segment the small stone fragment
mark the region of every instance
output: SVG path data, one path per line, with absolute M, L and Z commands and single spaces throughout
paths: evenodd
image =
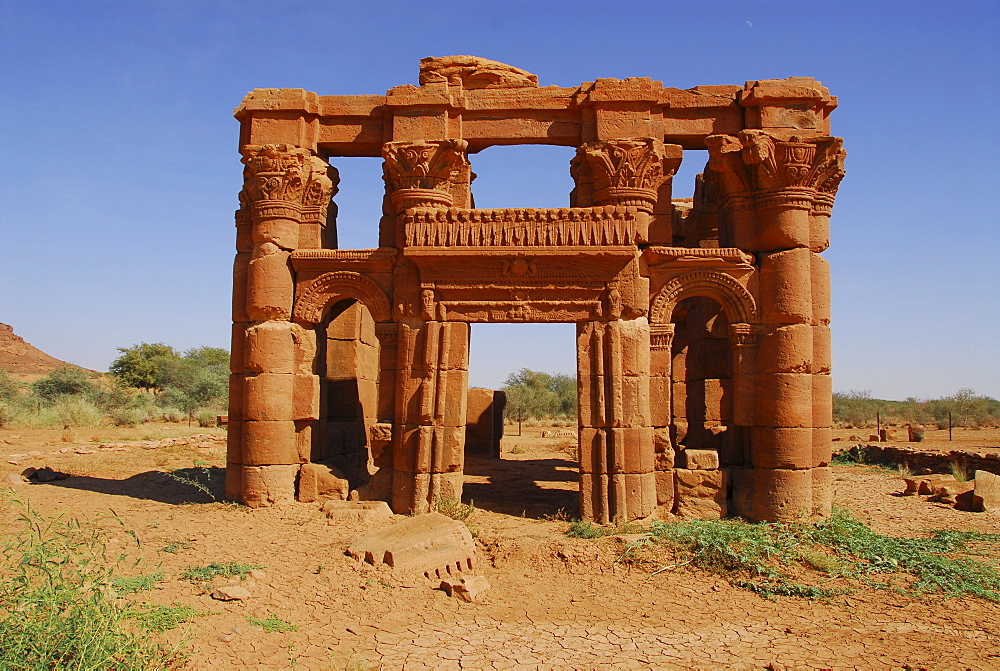
M 5 475 L 2 482 L 5 484 L 22 484 L 26 481 L 22 476 L 15 473 L 12 473 Z
M 1000 475 L 995 474 L 987 471 L 977 470 L 975 473 L 975 487 L 973 493 L 973 503 L 972 507 L 974 511 L 982 511 L 987 512 L 996 511 L 1000 511 Z
M 237 636 L 237 634 L 233 632 L 221 634 L 216 638 L 221 642 L 228 643 L 234 640 Z
M 470 602 L 476 602 L 481 594 L 490 588 L 490 584 L 486 578 L 482 576 L 464 576 L 459 578 L 447 578 L 441 581 L 440 588 L 446 592 L 449 597 L 457 598 L 463 601 Z
M 264 571 L 257 569 L 253 569 L 248 572 L 248 578 L 257 581 L 266 582 L 268 579 L 268 575 Z
M 250 592 L 245 588 L 238 585 L 230 585 L 215 589 L 211 594 L 211 598 L 222 601 L 233 601 L 237 600 L 241 601 L 251 598 Z

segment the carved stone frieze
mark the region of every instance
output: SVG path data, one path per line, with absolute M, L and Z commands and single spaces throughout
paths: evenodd
M 668 282 L 652 299 L 649 314 L 651 323 L 658 324 L 669 323 L 675 307 L 682 300 L 697 296 L 711 298 L 722 305 L 731 323 L 752 323 L 756 320 L 757 308 L 753 297 L 744 285 L 729 275 L 719 271 L 703 270 L 694 270 L 679 275 Z
M 670 351 L 675 333 L 675 325 L 671 323 L 663 324 L 650 324 L 650 346 L 652 351 Z

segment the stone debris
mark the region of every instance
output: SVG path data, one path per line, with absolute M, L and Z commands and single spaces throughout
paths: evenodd
M 902 495 L 932 495 L 944 482 L 951 482 L 955 481 L 955 477 L 951 475 L 941 474 L 930 474 L 932 475 L 908 477 L 904 478 L 905 487 Z
M 251 598 L 251 593 L 244 587 L 237 585 L 230 585 L 217 588 L 211 594 L 211 598 L 222 601 L 241 601 Z
M 449 597 L 457 598 L 470 603 L 478 601 L 481 594 L 490 588 L 490 584 L 486 578 L 482 576 L 464 576 L 457 578 L 446 578 L 441 581 L 439 589 L 444 590 Z
M 342 525 L 362 524 L 366 525 L 393 518 L 393 514 L 388 504 L 383 501 L 348 501 L 328 500 L 324 504 L 322 509 L 331 524 Z
M 350 491 L 350 485 L 344 474 L 339 470 L 328 464 L 315 462 L 302 465 L 299 471 L 299 478 L 298 501 L 303 502 L 311 502 L 320 499 L 346 500 Z
M 973 496 L 972 509 L 975 511 L 994 512 L 1000 512 L 1000 476 L 990 472 L 977 470 L 975 473 L 975 487 L 973 491 Z
M 941 483 L 935 487 L 933 494 L 928 497 L 928 501 L 938 502 L 951 505 L 955 505 L 959 496 L 972 491 L 975 487 L 975 481 L 960 482 L 956 481 L 950 481 Z M 971 510 L 971 496 L 970 501 L 969 507 Z
M 390 526 L 368 533 L 352 542 L 346 551 L 349 556 L 373 565 L 386 564 L 402 575 L 421 575 L 432 580 L 454 575 L 473 569 L 475 544 L 470 532 L 464 524 L 435 512 L 411 517 Z
M 26 482 L 25 478 L 15 473 L 10 473 L 5 475 L 2 481 L 5 484 L 22 484 Z

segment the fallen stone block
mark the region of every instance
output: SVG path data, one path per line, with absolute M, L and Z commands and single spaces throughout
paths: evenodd
M 211 594 L 211 598 L 222 601 L 241 601 L 251 598 L 250 592 L 245 588 L 238 585 L 230 585 L 215 589 Z
M 355 559 L 375 565 L 386 564 L 402 574 L 421 575 L 429 579 L 438 579 L 473 569 L 475 543 L 466 525 L 435 512 L 415 516 L 369 533 L 355 540 L 347 549 L 347 554 Z
M 941 483 L 935 488 L 934 492 L 927 500 L 953 505 L 956 503 L 956 497 L 960 495 L 973 490 L 975 486 L 975 481 L 961 482 L 954 481 Z
M 298 491 L 298 501 L 303 502 L 310 502 L 322 499 L 346 500 L 350 491 L 350 485 L 344 474 L 339 470 L 327 464 L 315 462 L 302 465 L 299 472 Z
M 2 481 L 5 484 L 24 484 L 25 478 L 22 476 L 15 473 L 10 473 L 5 475 Z
M 393 514 L 388 504 L 384 501 L 351 501 L 329 500 L 323 504 L 322 509 L 331 524 L 351 525 L 356 524 L 369 524 L 392 518 Z
M 440 588 L 446 592 L 449 597 L 457 598 L 470 603 L 478 601 L 481 594 L 490 588 L 490 584 L 486 578 L 482 576 L 467 576 L 456 579 L 455 578 L 441 580 Z
M 942 484 L 956 481 L 955 477 L 951 475 L 935 474 L 927 476 L 923 476 L 916 478 L 917 482 L 917 493 L 921 495 L 933 495 Z
M 987 471 L 977 470 L 975 473 L 975 486 L 973 492 L 973 502 L 972 509 L 975 511 L 991 512 L 1000 511 L 1000 475 L 995 474 Z

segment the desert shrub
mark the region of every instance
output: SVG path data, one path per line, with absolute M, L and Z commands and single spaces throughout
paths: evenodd
M 50 403 L 61 397 L 68 396 L 90 396 L 98 390 L 93 374 L 77 366 L 67 365 L 54 370 L 50 374 L 31 383 L 31 389 L 36 396 L 46 402 Z
M 2 669 L 161 669 L 180 668 L 184 658 L 177 649 L 169 649 L 157 643 L 148 633 L 137 632 L 128 624 L 138 611 L 130 602 L 118 600 L 114 587 L 124 556 L 108 556 L 104 533 L 66 517 L 44 518 L 26 504 L 8 500 L 8 504 L 21 508 L 17 522 L 20 527 L 0 553 L 0 663 Z
M 58 397 L 53 404 L 52 408 L 57 414 L 59 423 L 65 427 L 93 427 L 100 426 L 103 418 L 103 413 L 95 404 L 82 395 L 68 395 Z
M 214 427 L 216 424 L 217 413 L 211 409 L 206 408 L 202 408 L 195 412 L 195 420 L 199 427 L 205 428 Z

